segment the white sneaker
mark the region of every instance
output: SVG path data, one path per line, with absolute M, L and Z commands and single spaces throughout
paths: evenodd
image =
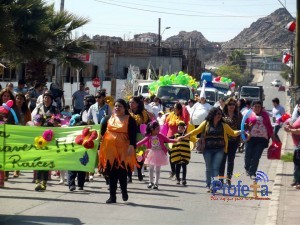
M 90 177 L 89 175 L 89 180 L 93 180 L 94 177 L 91 175 Z
M 60 184 L 64 184 L 64 180 L 60 180 L 59 183 Z

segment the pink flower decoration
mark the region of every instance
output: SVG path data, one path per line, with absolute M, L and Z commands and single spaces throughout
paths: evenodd
M 44 132 L 42 136 L 47 142 L 50 142 L 52 139 L 54 134 L 52 130 L 48 130 L 44 131 Z

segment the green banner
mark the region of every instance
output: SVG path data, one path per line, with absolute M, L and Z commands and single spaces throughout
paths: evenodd
M 28 126 L 6 125 L 1 124 L 0 127 L 0 170 L 10 171 L 11 170 L 69 170 L 93 172 L 95 167 L 97 152 L 99 144 L 98 139 L 98 134 L 100 129 L 100 125 L 71 127 L 38 127 Z

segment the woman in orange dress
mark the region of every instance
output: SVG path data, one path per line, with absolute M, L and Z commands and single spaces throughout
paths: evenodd
M 134 167 L 136 164 L 135 147 L 136 149 L 136 131 L 137 127 L 135 121 L 129 114 L 126 102 L 122 99 L 117 99 L 114 105 L 114 113 L 108 120 L 104 120 L 102 124 L 101 134 L 102 142 L 100 146 L 99 163 L 99 168 L 103 170 L 109 177 L 110 197 L 105 203 L 116 203 L 116 194 L 117 184 L 119 180 L 122 192 L 122 197 L 123 201 L 128 201 L 127 184 L 127 170 L 133 171 Z

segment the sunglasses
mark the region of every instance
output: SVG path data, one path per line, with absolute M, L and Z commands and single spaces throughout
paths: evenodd
M 101 98 L 103 96 L 95 96 L 95 98 Z
M 229 103 L 228 106 L 235 106 L 237 104 L 233 103 Z

